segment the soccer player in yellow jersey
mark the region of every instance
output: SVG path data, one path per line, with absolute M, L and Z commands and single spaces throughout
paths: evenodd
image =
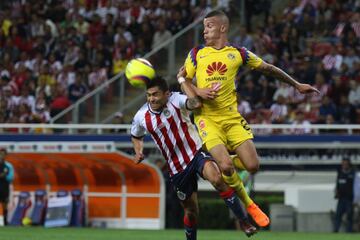
M 203 22 L 204 26 L 204 33 L 205 44 L 194 48 L 190 51 L 185 62 L 186 78 L 189 81 L 195 80 L 194 90 L 203 100 L 203 105 L 201 109 L 194 111 L 195 123 L 205 146 L 217 162 L 222 172 L 225 182 L 230 186 L 234 188 L 246 207 L 248 212 L 259 226 L 264 227 L 270 223 L 269 219 L 253 201 L 247 194 L 241 181 L 234 168 L 234 164 L 239 168 L 243 168 L 251 173 L 255 173 L 259 167 L 259 159 L 253 141 L 253 135 L 250 128 L 245 119 L 241 116 L 237 110 L 237 105 L 235 87 L 235 77 L 238 71 L 241 66 L 246 66 L 272 76 L 295 87 L 301 93 L 320 92 L 310 85 L 299 83 L 279 68 L 267 63 L 245 48 L 234 46 L 228 43 L 228 39 L 227 35 L 229 27 L 229 18 L 221 11 L 212 11 L 206 15 Z M 237 156 L 234 162 L 229 154 L 229 150 L 235 152 Z

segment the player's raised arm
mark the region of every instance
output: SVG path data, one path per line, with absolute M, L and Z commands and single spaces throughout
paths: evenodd
M 296 88 L 301 94 L 311 93 L 315 92 L 319 94 L 319 90 L 315 88 L 308 84 L 303 84 L 298 82 L 285 72 L 279 68 L 271 64 L 267 63 L 263 61 L 256 69 L 257 70 L 265 74 L 265 75 L 269 75 L 272 76 L 281 81 L 287 83 L 292 86 Z
M 132 136 L 132 140 L 133 146 L 135 153 L 134 159 L 133 159 L 136 164 L 137 164 L 141 163 L 144 159 L 143 148 L 143 138 L 139 138 Z
M 179 83 L 182 89 L 187 96 L 188 98 L 186 103 L 186 107 L 190 110 L 196 109 L 202 107 L 202 103 L 200 99 L 196 93 L 194 88 L 196 88 L 191 82 L 191 80 L 187 79 L 185 79 L 186 73 L 184 66 L 182 66 L 179 70 L 177 77 Z

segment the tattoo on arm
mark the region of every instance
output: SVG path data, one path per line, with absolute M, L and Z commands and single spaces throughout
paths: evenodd
M 199 108 L 201 106 L 201 102 L 199 98 L 197 97 L 191 97 L 193 98 L 188 98 L 187 104 L 187 108 L 191 110 L 194 109 Z
M 265 66 L 261 68 L 258 69 L 264 74 L 272 76 L 282 81 L 283 82 L 287 83 L 292 86 L 295 87 L 298 82 L 290 76 L 285 72 L 279 68 L 273 65 L 269 64 L 265 64 Z

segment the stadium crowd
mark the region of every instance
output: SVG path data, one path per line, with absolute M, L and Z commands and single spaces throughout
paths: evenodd
M 112 76 L 122 71 L 130 58 L 142 56 L 159 43 L 169 38 L 209 9 L 205 1 L 196 1 L 126 0 L 12 0 L 14 1 L 0 1 L 0 123 L 31 123 L 48 122 L 50 118 L 61 111 Z
M 265 18 L 265 22 L 256 27 L 252 26 L 253 30 L 252 34 L 248 33 L 248 28 L 240 27 L 238 35 L 233 39 L 236 44 L 247 47 L 268 62 L 280 67 L 301 82 L 311 84 L 321 91 L 321 95 L 313 94 L 308 96 L 297 93 L 295 89 L 253 71 L 244 70 L 240 73 L 237 88 L 239 95 L 239 111 L 252 123 L 280 123 L 301 124 L 305 128 L 294 130 L 298 133 L 311 133 L 308 127 L 311 123 L 346 124 L 360 123 L 360 10 L 360 1 L 345 0 L 341 1 L 329 0 L 302 0 L 298 1 L 289 1 L 288 5 L 279 16 L 271 15 Z
M 50 118 L 123 69 L 129 59 L 142 56 L 159 43 L 169 38 L 197 18 L 209 10 L 208 0 L 180 0 L 174 1 L 146 0 L 12 0 L 14 1 L 0 1 L 0 123 L 21 123 L 48 122 Z M 276 82 L 268 77 L 243 69 L 239 74 L 239 111 L 252 123 L 286 123 L 303 124 L 302 133 L 307 133 L 306 125 L 313 123 L 360 123 L 360 60 L 359 56 L 360 27 L 359 0 L 302 0 L 290 2 L 280 15 L 266 15 L 265 22 L 259 25 L 247 24 L 247 28 L 241 26 L 233 42 L 246 47 L 267 61 L 285 70 L 301 82 L 313 84 L 321 91 L 321 95 L 304 96 L 298 94 L 291 88 Z M 269 1 L 263 0 L 256 6 L 268 6 Z M 244 5 L 252 6 L 252 1 L 247 0 Z M 269 7 L 258 11 L 269 11 Z

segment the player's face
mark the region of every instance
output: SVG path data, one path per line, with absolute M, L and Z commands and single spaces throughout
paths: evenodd
M 215 41 L 221 38 L 221 22 L 219 17 L 215 16 L 213 17 L 205 18 L 203 23 L 204 25 L 204 31 L 203 33 L 205 42 L 207 46 L 209 46 L 214 45 Z
M 153 88 L 149 88 L 146 93 L 147 97 L 147 101 L 150 105 L 151 109 L 155 111 L 161 111 L 162 109 L 166 104 L 168 100 L 169 92 L 167 91 L 165 92 L 159 89 L 159 87 L 151 87 Z

